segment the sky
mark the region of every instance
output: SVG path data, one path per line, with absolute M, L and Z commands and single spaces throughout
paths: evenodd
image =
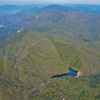
M 11 4 L 21 4 L 19 5 L 24 4 L 100 4 L 100 0 L 0 0 L 0 5 Z

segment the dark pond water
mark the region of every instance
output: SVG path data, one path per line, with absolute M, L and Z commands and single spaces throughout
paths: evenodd
M 73 77 L 77 76 L 78 71 L 75 70 L 71 68 L 69 68 L 69 72 L 67 73 L 62 74 L 58 75 L 54 75 L 50 78 L 61 78 L 67 76 L 73 76 Z

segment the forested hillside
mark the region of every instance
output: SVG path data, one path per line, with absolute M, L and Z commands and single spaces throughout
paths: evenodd
M 25 10 L 22 10 L 15 14 L 9 17 L 9 13 L 6 18 L 5 22 L 1 25 L 5 25 L 0 28 L 0 100 L 100 100 L 100 21 L 100 17 L 99 13 L 91 13 L 90 6 L 88 12 L 86 12 L 86 9 L 83 10 L 79 8 L 75 9 L 74 6 L 74 10 L 69 7 L 65 7 L 58 5 L 51 5 L 41 8 L 37 8 L 37 7 Z M 64 74 L 69 73 L 69 68 L 71 68 L 78 72 L 76 76 L 68 76 L 56 78 L 52 78 L 51 76 Z

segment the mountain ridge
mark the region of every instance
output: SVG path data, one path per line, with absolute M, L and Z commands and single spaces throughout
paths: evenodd
M 76 34 L 77 38 L 83 37 L 83 40 L 88 41 L 97 40 L 95 39 L 100 40 L 99 32 L 100 30 L 99 26 L 100 24 L 99 18 L 100 20 L 100 15 L 93 14 L 89 14 L 69 9 L 69 8 L 58 5 L 51 5 L 41 8 L 34 7 L 26 10 L 23 10 L 15 14 L 8 16 L 8 17 L 3 23 L 4 26 L 2 26 L 10 32 L 7 33 L 15 33 L 26 28 L 36 29 L 40 31 L 43 30 L 47 29 L 52 30 L 52 26 L 53 28 L 57 28 L 66 31 L 67 28 L 69 32 L 74 34 L 76 33 L 78 33 L 78 35 Z M 82 31 L 86 33 L 88 37 L 85 36 L 82 32 Z M 5 38 L 8 34 L 6 33 Z M 1 32 L 2 30 L 2 28 L 0 28 Z M 80 35 L 79 34 L 82 33 L 82 36 Z M 96 31 L 96 35 L 94 34 Z M 75 33 L 72 32 L 75 31 Z M 5 35 L 5 30 L 4 33 Z M 93 25 L 92 23 L 93 21 Z

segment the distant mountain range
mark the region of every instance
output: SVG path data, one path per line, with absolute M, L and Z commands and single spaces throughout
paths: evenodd
M 2 7 L 6 9 L 8 7 L 10 10 L 10 8 L 16 11 L 16 10 L 20 9 L 20 11 L 17 12 L 12 14 L 9 14 L 5 12 L 4 13 L 2 12 L 0 16 L 0 22 L 3 27 L 0 27 L 0 31 L 3 31 L 3 33 L 1 33 L 3 37 L 0 37 L 1 39 L 7 36 L 9 32 L 10 33 L 14 33 L 20 30 L 27 28 L 38 30 L 40 31 L 53 30 L 53 28 L 58 29 L 59 29 L 70 32 L 70 33 L 74 34 L 73 36 L 77 38 L 82 38 L 87 41 L 88 40 L 100 40 L 100 34 L 99 36 L 100 26 L 100 14 L 99 10 L 100 6 L 87 6 L 83 5 L 75 6 L 76 5 L 64 7 L 60 5 L 50 5 L 45 7 L 40 8 L 36 7 L 25 9 L 27 8 L 22 8 L 26 10 L 21 10 L 20 7 L 19 8 L 15 6 L 5 6 Z M 83 35 L 83 33 L 80 35 L 80 31 L 83 32 L 85 32 L 86 35 L 87 33 L 87 36 Z M 4 29 L 9 31 L 8 32 L 4 31 Z M 95 35 L 94 33 L 95 30 Z

